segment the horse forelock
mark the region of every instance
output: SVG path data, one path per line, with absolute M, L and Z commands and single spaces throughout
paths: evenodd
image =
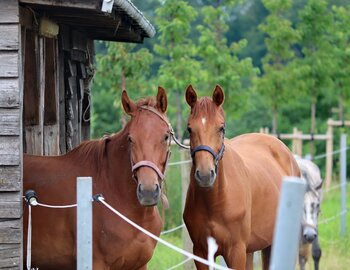
M 221 106 L 219 107 L 215 104 L 214 103 L 211 98 L 207 97 L 203 97 L 199 99 L 196 104 L 191 110 L 191 115 L 194 119 L 195 118 L 203 116 L 203 114 L 210 119 L 212 116 L 213 118 L 218 111 L 223 118 L 224 116 L 224 112 Z

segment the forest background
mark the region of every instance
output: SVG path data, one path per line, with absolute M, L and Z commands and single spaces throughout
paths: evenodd
M 225 92 L 224 109 L 226 113 L 227 138 L 249 132 L 258 132 L 260 127 L 268 127 L 271 133 L 291 133 L 294 126 L 304 133 L 318 134 L 326 132 L 328 118 L 339 120 L 350 120 L 350 5 L 348 0 L 247 0 L 243 1 L 231 0 L 194 0 L 184 1 L 162 0 L 133 0 L 134 5 L 139 8 L 155 27 L 157 32 L 155 37 L 148 39 L 142 44 L 132 44 L 100 42 L 96 43 L 96 74 L 93 88 L 92 121 L 92 136 L 97 137 L 120 130 L 127 119 L 121 107 L 120 98 L 122 89 L 126 89 L 133 99 L 156 94 L 158 85 L 166 89 L 168 96 L 168 116 L 179 138 L 187 138 L 186 126 L 189 110 L 184 97 L 186 87 L 191 83 L 200 96 L 211 95 L 216 84 L 220 84 Z M 305 153 L 311 150 L 315 154 L 325 153 L 325 142 L 316 142 L 314 147 L 305 149 Z M 335 134 L 335 144 L 339 143 Z

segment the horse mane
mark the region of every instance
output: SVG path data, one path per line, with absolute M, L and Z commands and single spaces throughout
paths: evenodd
M 106 147 L 108 140 L 114 136 L 118 136 L 119 135 L 115 135 L 111 134 L 113 135 L 106 135 L 99 139 L 85 141 L 66 154 L 69 155 L 74 155 L 80 163 L 91 162 L 92 165 L 98 167 L 96 168 L 101 168 L 101 162 L 102 162 L 106 152 Z
M 224 117 L 224 112 L 221 106 L 218 108 L 213 102 L 211 98 L 207 97 L 203 97 L 198 100 L 196 105 L 191 109 L 191 113 L 193 117 L 198 117 L 202 115 L 204 113 L 209 116 L 209 117 L 214 116 L 218 109 L 219 109 L 219 113 Z

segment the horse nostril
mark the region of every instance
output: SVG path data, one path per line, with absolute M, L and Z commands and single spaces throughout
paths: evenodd
M 141 186 L 143 185 L 139 184 L 138 185 L 137 189 L 140 194 L 143 190 Z
M 198 179 L 202 178 L 200 176 L 199 170 L 196 170 L 195 174 L 197 179 Z
M 213 170 L 211 170 L 211 177 L 214 177 L 215 175 L 215 171 Z

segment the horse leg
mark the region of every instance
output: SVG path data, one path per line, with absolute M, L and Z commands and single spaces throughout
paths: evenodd
M 265 249 L 261 250 L 262 262 L 262 269 L 264 270 L 268 270 L 269 268 L 270 260 L 271 250 L 271 246 L 266 247 Z
M 207 259 L 207 251 L 205 251 L 195 246 L 194 245 L 193 250 L 194 255 L 198 256 L 204 259 Z M 204 270 L 208 269 L 208 266 L 205 265 L 195 260 L 195 265 L 197 270 Z
M 253 270 L 254 268 L 254 263 L 253 261 L 254 257 L 254 253 L 247 253 L 246 260 L 246 268 L 244 269 L 249 270 Z
M 322 253 L 318 240 L 318 237 L 316 237 L 312 243 L 312 255 L 314 262 L 314 269 L 317 270 L 319 269 L 319 263 Z
M 228 249 L 224 256 L 226 262 L 228 267 L 237 270 L 242 270 L 246 269 L 247 257 L 247 255 L 249 260 L 250 256 L 250 255 L 246 253 L 246 245 L 243 243 L 239 244 L 237 244 L 234 246 Z
M 306 259 L 303 255 L 299 254 L 299 262 L 300 270 L 305 270 L 305 265 L 307 260 Z

